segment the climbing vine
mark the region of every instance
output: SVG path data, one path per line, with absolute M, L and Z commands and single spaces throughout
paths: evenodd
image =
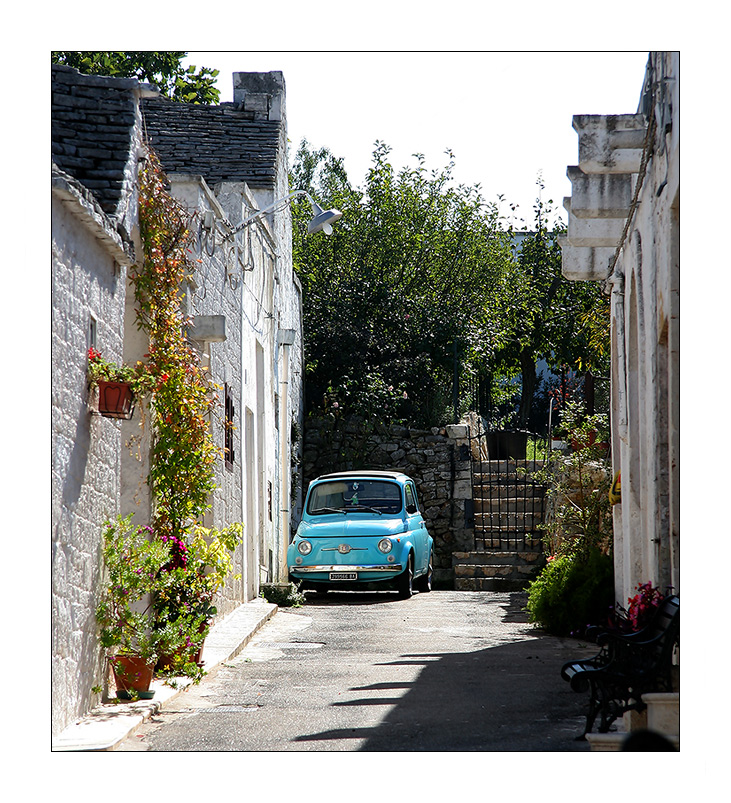
M 193 522 L 198 520 L 208 506 L 208 497 L 215 487 L 214 466 L 220 452 L 215 445 L 209 427 L 210 416 L 217 403 L 216 393 L 185 333 L 186 320 L 183 308 L 183 288 L 195 268 L 191 254 L 194 235 L 189 228 L 189 214 L 166 190 L 166 178 L 158 157 L 151 151 L 140 173 L 139 219 L 143 250 L 142 262 L 131 275 L 137 306 L 137 325 L 149 335 L 149 351 L 144 368 L 145 388 L 151 395 L 151 413 L 153 436 L 148 483 L 155 500 L 154 524 L 156 532 L 177 537 Z

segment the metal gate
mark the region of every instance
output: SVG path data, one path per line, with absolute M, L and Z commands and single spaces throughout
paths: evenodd
M 543 467 L 547 444 L 545 439 L 534 433 L 524 432 L 490 431 L 483 417 L 475 412 L 468 415 L 471 459 L 475 551 L 540 551 L 543 532 L 541 528 L 544 519 L 546 487 L 535 476 L 537 471 Z

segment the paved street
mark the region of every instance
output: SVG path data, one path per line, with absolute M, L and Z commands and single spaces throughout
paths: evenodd
M 341 592 L 310 598 L 302 609 L 281 609 L 236 658 L 222 665 L 215 674 L 177 698 L 125 741 L 122 750 L 194 751 L 589 751 L 588 743 L 574 739 L 582 731 L 585 696 L 573 693 L 558 675 L 563 661 L 595 652 L 593 645 L 542 635 L 526 622 L 524 593 L 434 591 L 400 601 L 395 595 Z

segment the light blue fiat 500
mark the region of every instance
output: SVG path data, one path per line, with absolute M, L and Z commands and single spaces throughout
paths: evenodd
M 431 591 L 433 568 L 433 539 L 429 534 L 419 507 L 415 484 L 407 475 L 394 472 L 362 471 L 324 475 L 311 482 L 306 497 L 302 520 L 293 541 L 288 548 L 288 567 L 291 581 L 301 583 L 301 588 L 328 589 L 386 589 L 395 587 L 402 598 L 410 597 L 414 588 L 423 592 Z

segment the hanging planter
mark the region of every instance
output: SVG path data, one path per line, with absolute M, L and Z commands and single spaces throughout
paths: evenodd
M 106 417 L 124 419 L 130 419 L 134 411 L 134 395 L 130 382 L 116 382 L 99 380 L 98 385 L 99 395 L 98 410 L 101 415 Z
M 130 419 L 134 413 L 135 390 L 141 382 L 140 372 L 124 364 L 120 366 L 104 359 L 99 351 L 92 347 L 88 351 L 88 361 L 87 376 L 90 389 L 97 388 L 98 392 L 98 413 L 106 417 L 122 419 Z

